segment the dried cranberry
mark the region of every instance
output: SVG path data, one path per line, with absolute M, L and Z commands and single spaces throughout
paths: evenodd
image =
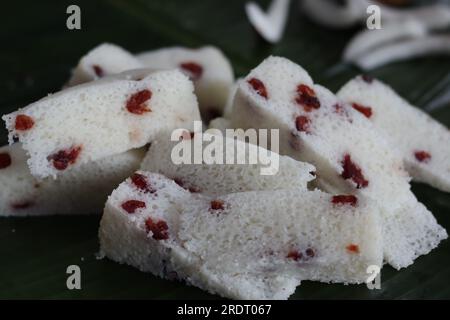
M 155 222 L 152 218 L 148 218 L 145 222 L 145 224 L 147 232 L 152 232 L 152 238 L 156 240 L 165 240 L 169 238 L 168 230 L 168 226 L 166 222 L 162 220 L 160 220 Z
M 11 164 L 12 163 L 10 155 L 7 153 L 0 153 L 0 169 L 3 169 L 9 167 Z
M 200 65 L 194 62 L 184 62 L 186 63 L 181 63 L 180 66 L 184 71 L 188 73 L 190 78 L 194 81 L 200 79 L 203 73 L 203 67 Z
M 351 159 L 350 155 L 346 154 L 343 159 L 341 163 L 343 168 L 341 175 L 344 179 L 350 179 L 354 182 L 356 183 L 358 189 L 361 188 L 367 187 L 369 183 L 365 178 L 361 170 L 358 165 L 355 164 Z
M 352 103 L 352 107 L 356 110 L 363 114 L 365 117 L 370 118 L 372 115 L 372 108 L 364 106 L 360 104 L 354 103 Z
M 104 70 L 98 65 L 93 65 L 92 67 L 96 76 L 100 78 L 104 76 Z
M 129 200 L 121 204 L 121 206 L 124 210 L 130 214 L 133 214 L 139 208 L 146 208 L 146 206 L 145 202 L 137 200 Z
M 425 151 L 421 150 L 422 151 L 415 151 L 414 154 L 415 158 L 420 162 L 427 163 L 431 158 L 431 154 Z
M 157 191 L 151 187 L 147 181 L 146 177 L 140 174 L 136 173 L 135 173 L 131 176 L 131 180 L 134 185 L 139 189 L 144 192 L 149 193 L 153 193 Z
M 53 154 L 48 157 L 48 160 L 53 162 L 53 166 L 58 170 L 64 170 L 70 165 L 75 163 L 82 149 L 82 147 L 81 146 L 77 146 L 66 150 L 62 150 L 57 152 L 58 153 Z
M 255 92 L 256 90 L 256 93 L 266 99 L 268 99 L 268 94 L 265 86 L 262 81 L 256 78 L 252 78 L 247 81 L 252 87 Z
M 311 122 L 309 118 L 305 116 L 298 116 L 295 121 L 297 130 L 303 132 L 310 133 L 310 124 Z
M 224 210 L 224 201 L 222 200 L 212 200 L 210 204 L 211 208 L 211 210 Z
M 31 129 L 34 125 L 34 120 L 30 117 L 26 115 L 20 114 L 16 116 L 15 123 L 15 129 L 18 130 L 23 131 Z
M 360 252 L 359 247 L 358 245 L 354 244 L 350 244 L 345 248 L 351 253 L 356 253 L 356 254 Z
M 319 109 L 321 105 L 320 106 L 320 102 L 318 99 L 314 90 L 308 86 L 303 84 L 301 84 L 297 86 L 297 95 L 295 100 L 298 104 L 302 105 L 305 111 L 308 112 L 312 111 L 314 109 Z
M 152 111 L 147 107 L 145 103 L 149 100 L 150 100 L 152 96 L 152 92 L 148 89 L 144 89 L 135 93 L 129 97 L 126 103 L 126 107 L 129 112 L 134 114 L 141 115 L 147 112 L 148 112 Z
M 297 261 L 301 260 L 303 256 L 302 253 L 296 250 L 292 250 L 288 252 L 287 257 L 287 258 L 291 259 L 295 261 Z
M 367 83 L 369 83 L 369 84 L 373 82 L 374 78 L 371 76 L 366 74 L 362 74 L 364 75 L 361 75 L 362 80 Z
M 353 195 L 336 195 L 332 197 L 332 203 L 335 204 L 349 204 L 353 206 L 356 206 L 357 202 L 357 197 Z

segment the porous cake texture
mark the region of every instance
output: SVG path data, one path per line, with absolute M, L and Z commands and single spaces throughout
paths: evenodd
M 10 146 L 0 147 L 0 185 L 2 186 L 0 194 L 0 216 L 18 216 L 57 215 L 101 213 L 108 196 L 117 185 L 137 170 L 145 154 L 145 150 L 141 149 L 130 150 L 124 153 L 104 158 L 100 160 L 84 164 L 75 169 L 62 173 L 56 181 L 50 177 L 45 179 L 37 179 L 31 175 L 28 167 L 26 154 L 18 142 Z
M 396 268 L 407 267 L 419 256 L 427 253 L 443 239 L 447 238 L 447 233 L 436 221 L 432 214 L 418 201 L 410 190 L 410 178 L 403 165 L 403 158 L 388 141 L 371 123 L 363 114 L 340 100 L 328 90 L 314 83 L 312 79 L 304 69 L 287 59 L 276 57 L 269 57 L 256 68 L 240 83 L 235 97 L 231 119 L 234 128 L 251 128 L 280 129 L 279 153 L 313 164 L 317 170 L 317 182 L 319 187 L 331 193 L 341 193 L 365 196 L 377 202 L 380 206 L 384 232 L 384 255 L 387 262 Z

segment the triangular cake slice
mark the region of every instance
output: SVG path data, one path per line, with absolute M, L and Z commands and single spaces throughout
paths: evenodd
M 412 176 L 414 180 L 427 183 L 443 191 L 450 192 L 450 134 L 449 129 L 418 108 L 413 106 L 400 96 L 390 87 L 378 80 L 365 76 L 359 76 L 343 86 L 338 93 L 338 97 L 352 105 L 355 109 L 359 111 L 373 123 L 375 127 L 384 133 L 402 154 L 407 170 Z
M 244 192 L 213 197 L 187 191 L 171 180 L 161 175 L 140 171 L 124 182 L 112 193 L 106 204 L 99 231 L 101 254 L 115 261 L 128 264 L 158 276 L 171 279 L 176 278 L 203 289 L 229 298 L 242 299 L 287 299 L 302 280 L 316 280 L 326 282 L 363 283 L 367 278 L 367 268 L 372 265 L 382 267 L 382 244 L 378 210 L 374 204 L 352 196 L 334 196 L 318 191 L 285 190 Z
M 307 190 L 307 183 L 314 179 L 315 169 L 312 165 L 297 161 L 289 157 L 282 156 L 258 146 L 220 135 L 209 134 L 210 129 L 204 134 L 195 133 L 190 134 L 186 132 L 182 141 L 170 141 L 170 137 L 164 135 L 153 141 L 141 165 L 141 170 L 162 174 L 173 179 L 181 186 L 191 191 L 212 194 L 222 194 L 246 191 L 261 190 L 293 189 L 301 191 Z M 204 162 L 197 164 L 193 164 L 193 156 L 191 158 L 192 162 L 176 164 L 173 162 L 172 155 L 173 150 L 190 150 L 193 155 L 196 148 L 204 150 L 216 140 L 223 145 L 223 160 L 228 156 L 234 160 L 233 164 L 226 164 L 224 160 L 222 164 L 208 164 Z M 254 158 L 250 164 L 250 153 Z
M 418 201 L 410 190 L 409 177 L 403 166 L 403 159 L 362 114 L 340 101 L 327 89 L 315 84 L 306 71 L 294 63 L 284 58 L 270 57 L 253 70 L 240 84 L 235 97 L 231 120 L 235 128 L 249 128 L 280 129 L 279 153 L 313 164 L 317 170 L 317 181 L 319 186 L 328 192 L 360 195 L 370 198 L 378 203 L 381 209 L 384 233 L 384 253 L 386 261 L 396 268 L 406 267 L 413 262 L 416 257 L 427 253 L 447 237 L 447 233 L 436 221 L 431 213 Z
M 179 128 L 193 128 L 193 120 L 199 120 L 200 116 L 192 82 L 178 70 L 168 71 L 149 72 L 141 78 L 132 78 L 126 75 L 107 78 L 72 87 L 51 95 L 10 114 L 3 116 L 8 130 L 10 144 L 17 137 L 30 158 L 28 163 L 32 175 L 41 178 L 55 176 L 65 170 L 86 163 L 144 146 L 160 133 Z
M 79 167 L 61 174 L 57 180 L 50 178 L 39 180 L 33 177 L 28 170 L 26 153 L 18 143 L 8 146 L 0 147 L 0 184 L 2 188 L 0 195 L 0 216 L 30 216 L 59 214 L 63 215 L 74 214 L 101 213 L 107 197 L 117 185 L 130 175 L 137 169 L 145 154 L 145 150 L 141 149 L 131 150 L 124 153 L 108 157 L 97 161 L 84 164 Z

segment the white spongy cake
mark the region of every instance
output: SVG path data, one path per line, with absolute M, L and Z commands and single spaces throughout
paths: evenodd
M 207 46 L 196 49 L 180 47 L 176 47 L 162 48 L 154 51 L 144 52 L 136 56 L 144 65 L 150 68 L 163 69 L 169 69 L 178 68 L 187 74 L 194 81 L 195 91 L 198 97 L 201 112 L 203 117 L 207 120 L 221 114 L 227 102 L 234 79 L 233 71 L 230 63 L 224 54 L 218 48 L 211 46 Z
M 229 194 L 217 198 L 187 191 L 162 175 L 140 171 L 120 185 L 107 200 L 99 231 L 101 254 L 121 263 L 126 263 L 161 277 L 183 280 L 190 284 L 225 297 L 240 299 L 287 299 L 301 280 L 317 280 L 327 282 L 362 283 L 366 281 L 368 265 L 382 265 L 382 250 L 381 233 L 376 206 L 358 198 L 354 205 L 347 203 L 333 203 L 333 196 L 317 191 L 300 193 L 296 190 L 258 191 Z
M 124 49 L 116 45 L 107 43 L 103 43 L 94 48 L 81 58 L 77 66 L 72 71 L 72 75 L 66 86 L 71 86 L 99 79 L 105 76 L 116 74 L 127 70 L 134 69 L 143 68 L 144 64 L 133 55 Z
M 445 230 L 439 226 L 431 213 L 420 204 L 410 190 L 409 177 L 403 166 L 402 158 L 362 114 L 339 100 L 329 90 L 314 84 L 311 78 L 304 69 L 284 58 L 270 57 L 248 75 L 240 84 L 235 97 L 231 118 L 234 128 L 280 128 L 279 153 L 313 164 L 317 169 L 317 181 L 319 186 L 325 190 L 334 193 L 353 193 L 366 196 L 378 202 L 385 222 L 390 225 L 384 228 L 385 236 L 384 250 L 386 261 L 396 268 L 405 267 L 413 262 L 417 256 L 427 253 L 443 239 L 447 237 Z M 412 219 L 406 228 L 402 223 L 403 219 Z M 430 231 L 425 234 L 417 231 L 424 227 Z M 385 239 L 395 239 L 397 243 L 390 242 Z M 420 225 L 425 221 L 427 226 Z M 405 206 L 411 210 L 405 211 Z
M 152 140 L 158 133 L 180 128 L 192 128 L 194 120 L 200 119 L 196 97 L 193 92 L 193 83 L 178 70 L 150 72 L 142 78 L 133 79 L 127 76 L 110 77 L 72 87 L 51 95 L 3 117 L 9 132 L 10 144 L 17 136 L 29 156 L 28 164 L 32 175 L 42 178 L 49 176 L 55 176 L 67 169 L 143 146 Z
M 170 140 L 170 137 L 164 136 L 153 141 L 141 165 L 141 170 L 160 173 L 174 180 L 186 189 L 197 192 L 220 195 L 221 194 L 255 190 L 273 190 L 290 188 L 301 191 L 307 189 L 307 183 L 314 179 L 315 169 L 312 165 L 297 161 L 289 157 L 279 155 L 260 147 L 220 135 L 206 133 L 195 133 L 192 138 L 174 142 Z M 191 161 L 184 163 L 174 163 L 171 153 L 180 150 L 185 150 L 193 155 L 195 148 L 205 150 L 216 141 L 222 145 L 223 164 L 209 163 L 203 162 L 196 164 Z M 236 160 L 229 164 L 224 163 L 227 156 Z M 193 156 L 189 158 L 193 160 Z
M 338 97 L 356 107 L 361 106 L 370 109 L 369 119 L 377 129 L 385 133 L 402 154 L 407 170 L 415 180 L 427 183 L 443 191 L 450 192 L 450 134 L 447 128 L 419 109 L 413 106 L 397 94 L 392 88 L 377 80 L 364 76 L 359 76 L 343 86 L 338 93 Z
M 17 142 L 10 146 L 0 147 L 0 164 L 0 185 L 2 186 L 0 194 L 0 216 L 33 216 L 40 215 L 101 213 L 107 197 L 116 186 L 137 169 L 145 154 L 145 150 L 141 149 L 131 150 L 127 152 L 82 165 L 76 169 L 67 171 L 56 180 L 49 178 L 38 180 L 30 174 L 26 161 L 26 153 Z

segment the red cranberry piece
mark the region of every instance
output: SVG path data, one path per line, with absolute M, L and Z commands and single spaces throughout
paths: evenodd
M 15 123 L 15 128 L 16 130 L 25 131 L 31 129 L 34 125 L 34 120 L 30 117 L 26 115 L 20 114 L 16 116 Z
M 311 122 L 309 118 L 305 116 L 298 116 L 295 121 L 297 130 L 303 132 L 310 133 L 310 124 Z
M 81 146 L 77 146 L 66 150 L 62 150 L 57 152 L 58 153 L 53 154 L 48 157 L 48 160 L 53 162 L 53 166 L 58 170 L 64 170 L 70 165 L 75 163 L 82 149 L 82 147 Z
M 201 78 L 201 77 L 203 73 L 203 67 L 200 65 L 194 62 L 186 62 L 180 64 L 181 69 L 187 73 L 191 79 L 191 80 L 195 81 Z
M 353 195 L 336 195 L 332 197 L 332 203 L 335 204 L 349 204 L 352 206 L 356 206 L 357 202 L 357 197 Z
M 104 76 L 104 70 L 98 65 L 93 65 L 92 67 L 96 76 L 100 78 Z
M 414 154 L 415 158 L 420 162 L 427 163 L 431 158 L 431 154 L 425 151 L 421 150 L 422 151 L 415 151 Z
M 308 112 L 312 111 L 314 109 L 319 109 L 320 107 L 320 102 L 317 97 L 315 92 L 313 89 L 306 85 L 301 84 L 297 86 L 297 95 L 295 100 L 298 104 L 302 105 L 305 111 Z
M 349 253 L 351 253 L 356 254 L 360 252 L 359 247 L 358 245 L 354 244 L 349 244 L 346 248 Z
M 166 222 L 163 220 L 155 221 L 151 218 L 148 218 L 145 222 L 145 224 L 147 232 L 152 232 L 152 238 L 156 240 L 165 240 L 169 238 L 168 230 L 168 226 Z
M 252 78 L 247 81 L 252 87 L 255 92 L 256 90 L 256 93 L 266 99 L 268 99 L 268 94 L 265 86 L 264 83 L 260 80 L 256 78 Z
M 289 259 L 293 259 L 291 260 L 297 261 L 301 260 L 303 256 L 302 253 L 296 250 L 292 250 L 288 252 L 287 257 Z
M 350 155 L 346 154 L 343 159 L 341 163 L 343 168 L 341 175 L 344 179 L 350 179 L 354 182 L 356 183 L 358 189 L 361 188 L 367 187 L 369 183 L 365 178 L 361 170 L 358 165 L 355 164 L 351 159 Z
M 129 97 L 126 103 L 126 107 L 129 112 L 134 114 L 141 115 L 147 112 L 148 112 L 152 111 L 147 107 L 145 103 L 149 100 L 150 100 L 152 96 L 152 92 L 148 89 L 144 89 L 135 93 Z
M 352 107 L 356 110 L 363 114 L 365 117 L 370 118 L 372 116 L 373 112 L 372 113 L 372 108 L 364 106 L 360 104 L 354 103 L 352 103 Z
M 32 206 L 34 203 L 30 201 L 26 201 L 22 202 L 12 203 L 11 206 L 14 209 L 18 210 L 22 209 L 26 209 Z
M 132 182 L 137 188 L 146 193 L 153 193 L 157 191 L 151 187 L 147 181 L 146 177 L 140 174 L 136 173 L 134 173 L 131 177 Z
M 373 82 L 374 78 L 371 76 L 366 74 L 362 74 L 364 75 L 361 75 L 361 79 L 365 82 L 369 84 L 371 84 Z
M 121 206 L 127 213 L 132 214 L 139 208 L 146 208 L 146 206 L 145 202 L 137 200 L 129 200 L 121 204 Z
M 222 200 L 212 200 L 210 204 L 211 208 L 211 210 L 224 210 L 224 201 Z
M 0 153 L 0 169 L 3 169 L 9 167 L 11 164 L 12 163 L 10 155 L 7 153 Z

